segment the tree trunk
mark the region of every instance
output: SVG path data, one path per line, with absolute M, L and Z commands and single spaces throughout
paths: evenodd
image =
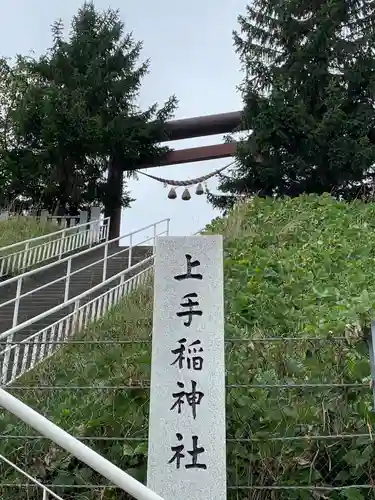
M 110 159 L 108 171 L 107 188 L 105 203 L 105 217 L 110 217 L 110 226 L 109 239 L 117 238 L 120 234 L 121 213 L 122 203 L 123 181 L 123 176 L 122 163 L 118 158 L 114 157 Z

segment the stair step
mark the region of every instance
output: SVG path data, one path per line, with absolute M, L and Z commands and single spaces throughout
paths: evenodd
M 65 291 L 65 280 L 61 280 L 25 297 L 20 300 L 18 318 L 19 324 L 48 310 L 63 302 Z M 69 298 L 77 296 L 102 282 L 103 262 L 95 264 L 89 268 L 70 276 Z M 24 279 L 22 289 L 23 294 L 66 275 L 66 264 L 59 264 L 47 270 Z M 17 284 L 13 283 L 0 289 L 0 334 L 12 328 L 14 304 L 1 307 L 1 304 L 15 297 Z M 15 335 L 14 341 L 20 341 L 59 320 L 73 310 L 71 305 L 27 327 Z M 116 275 L 128 267 L 128 256 L 126 251 L 123 255 L 112 257 L 107 262 L 107 278 Z M 95 262 L 103 256 L 103 249 L 98 249 L 72 260 L 72 271 L 79 269 Z M 132 265 L 137 264 L 152 254 L 152 247 L 133 247 Z M 113 284 L 91 294 L 82 301 L 83 304 L 112 288 L 117 283 L 117 279 Z M 129 278 L 142 270 L 141 266 L 134 271 L 129 271 Z M 109 254 L 119 251 L 119 247 L 109 248 Z
M 29 293 L 20 300 L 18 314 L 18 325 L 48 311 L 52 308 L 63 303 L 65 297 L 67 262 L 59 263 L 44 271 L 40 271 L 22 280 L 22 294 Z M 103 260 L 106 252 L 104 248 L 95 248 L 86 254 L 77 256 L 71 260 L 71 273 L 69 287 L 69 299 L 77 296 L 101 283 L 103 279 L 103 269 L 107 278 L 113 277 L 129 267 L 129 249 L 120 248 L 116 245 L 108 245 L 108 259 L 105 264 Z M 16 375 L 20 374 L 21 365 L 26 361 L 26 368 L 30 367 L 30 362 L 46 355 L 44 350 L 49 348 L 40 343 L 40 336 L 36 344 L 24 343 L 16 350 L 7 351 L 11 354 L 8 360 L 8 380 L 16 368 Z M 72 303 L 28 326 L 16 333 L 10 341 L 19 343 L 57 322 L 74 311 L 75 304 Z M 5 332 L 12 328 L 15 304 L 1 305 L 15 298 L 18 284 L 16 280 L 14 283 L 6 283 L 0 289 L 0 334 Z M 131 265 L 139 264 L 153 254 L 153 246 L 138 246 L 131 249 Z M 109 291 L 120 283 L 120 279 L 116 279 L 80 300 L 80 306 L 85 305 L 102 294 Z M 70 327 L 70 317 L 64 322 L 60 322 L 55 329 L 55 339 L 61 339 L 60 335 L 65 334 L 65 329 Z M 125 276 L 125 281 L 148 267 L 148 263 L 129 271 Z M 0 352 L 5 348 L 6 344 L 6 339 L 0 341 Z M 0 355 L 0 375 L 4 359 L 4 355 Z M 34 291 L 42 286 L 42 290 Z M 49 328 L 49 334 L 53 331 Z

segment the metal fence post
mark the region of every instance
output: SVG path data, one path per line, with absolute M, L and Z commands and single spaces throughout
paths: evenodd
M 166 232 L 167 236 L 169 235 L 170 227 L 170 218 L 168 218 L 167 221 L 167 228 Z
M 128 263 L 128 267 L 131 267 L 132 259 L 132 234 L 130 234 L 129 243 L 129 248 Z
M 91 229 L 93 233 L 93 242 L 97 243 L 100 239 L 100 222 L 101 208 L 96 206 L 91 208 L 91 222 L 93 222 Z
M 17 281 L 17 285 L 15 302 L 13 316 L 12 328 L 14 328 L 18 323 L 18 316 L 19 310 L 20 300 L 22 285 L 23 278 L 20 276 Z
M 74 335 L 75 333 L 76 328 L 79 314 L 80 300 L 81 299 L 77 299 L 74 304 L 74 310 L 73 314 L 72 323 L 71 335 Z
M 30 243 L 28 240 L 25 245 L 23 258 L 22 261 L 23 261 L 22 265 L 22 269 L 26 268 L 28 263 L 28 250 L 29 252 Z
M 65 238 L 66 231 L 64 230 L 62 233 L 60 240 L 59 256 L 59 260 L 61 260 L 64 252 Z
M 109 240 L 110 228 L 111 219 L 110 216 L 107 220 L 106 225 L 106 236 L 105 241 L 108 241 Z
M 69 298 L 70 279 L 71 275 L 72 259 L 73 258 L 70 258 L 67 263 L 66 278 L 65 287 L 64 298 L 64 302 L 66 302 Z
M 124 293 L 124 280 L 125 282 L 124 274 L 122 274 L 120 278 L 120 282 L 119 291 L 120 297 L 122 297 Z
M 155 254 L 156 250 L 156 243 L 157 231 L 157 227 L 156 229 L 157 224 L 155 223 L 153 226 L 153 254 Z
M 6 386 L 9 367 L 9 363 L 11 354 L 11 346 L 13 341 L 14 335 L 15 334 L 12 334 L 6 338 L 6 347 L 5 354 L 3 359 L 2 368 L 1 385 L 2 385 Z
M 106 280 L 107 272 L 108 252 L 108 241 L 107 241 L 104 248 L 104 255 L 103 268 L 102 281 L 104 281 Z

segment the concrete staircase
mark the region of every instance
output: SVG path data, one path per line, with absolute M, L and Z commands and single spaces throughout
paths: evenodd
M 21 299 L 19 308 L 18 323 L 20 324 L 64 302 L 65 280 L 62 280 Z M 100 262 L 85 270 L 71 276 L 69 299 L 78 295 L 88 290 L 102 282 L 103 262 Z M 66 263 L 53 267 L 43 272 L 38 273 L 25 279 L 22 288 L 22 293 L 25 293 L 66 275 Z M 15 335 L 13 340 L 20 341 L 57 321 L 74 310 L 72 304 L 47 317 L 23 329 Z M 128 252 L 107 259 L 107 278 L 110 278 L 128 267 Z M 103 248 L 72 259 L 72 272 L 97 261 L 103 258 Z M 12 328 L 14 303 L 0 308 L 0 334 Z M 132 266 L 142 261 L 152 253 L 152 247 L 146 246 L 132 247 Z M 16 294 L 16 283 L 0 287 L 0 304 L 14 298 Z M 87 302 L 118 284 L 117 279 L 107 287 L 87 296 L 82 304 Z M 108 257 L 122 250 L 116 244 L 109 247 Z M 134 271 L 129 271 L 126 280 L 145 268 L 148 264 L 140 266 Z M 0 350 L 5 347 L 5 343 L 0 343 Z

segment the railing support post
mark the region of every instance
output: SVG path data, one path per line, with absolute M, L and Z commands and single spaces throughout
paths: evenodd
M 104 255 L 103 268 L 102 281 L 104 281 L 106 280 L 107 272 L 108 254 L 108 240 L 104 248 Z
M 156 250 L 156 245 L 157 229 L 157 224 L 155 223 L 153 227 L 153 254 L 155 254 Z
M 168 218 L 167 221 L 167 228 L 166 232 L 167 236 L 169 236 L 170 228 L 170 218 Z
M 0 385 L 4 385 L 5 386 L 8 380 L 8 375 L 9 365 L 11 353 L 11 349 L 14 337 L 14 334 L 11 334 L 6 340 L 6 347 L 2 365 L 2 372 L 1 383 Z
M 5 385 L 7 381 L 7 378 L 11 353 L 11 347 L 14 338 L 14 334 L 10 334 L 6 339 L 6 350 L 3 361 L 2 374 L 2 385 Z M 22 283 L 23 279 L 21 275 L 17 281 L 16 298 L 14 306 L 13 318 L 12 325 L 12 329 L 18 325 L 18 318 L 20 299 L 22 287 Z
M 65 284 L 64 301 L 65 303 L 69 298 L 70 278 L 71 276 L 72 258 L 70 258 L 67 263 L 66 278 Z
M 18 325 L 18 321 L 19 307 L 20 303 L 20 299 L 22 287 L 22 283 L 23 279 L 21 275 L 17 281 L 17 285 L 15 301 L 14 310 L 13 315 L 12 328 Z
M 100 222 L 101 208 L 99 207 L 92 207 L 91 210 L 91 222 L 93 222 L 92 226 L 91 226 L 93 233 L 93 243 L 98 243 L 100 239 Z
M 80 299 L 78 299 L 74 304 L 74 311 L 72 321 L 72 326 L 71 335 L 74 335 L 75 333 L 76 328 L 78 319 L 80 303 Z
M 105 241 L 108 241 L 109 239 L 110 230 L 111 218 L 109 218 L 107 219 L 106 228 L 106 236 Z
M 131 267 L 132 259 L 132 234 L 130 234 L 129 241 L 129 246 L 128 263 L 128 267 Z
M 125 274 L 121 275 L 120 280 L 120 287 L 119 285 L 120 297 L 124 296 L 123 295 L 124 285 L 125 277 L 124 279 L 124 275 Z
M 22 269 L 25 269 L 27 267 L 28 261 L 28 253 L 30 245 L 30 243 L 28 240 L 25 245 L 23 258 Z
M 61 260 L 64 252 L 65 236 L 65 229 L 62 233 L 60 240 L 59 255 L 58 259 Z

